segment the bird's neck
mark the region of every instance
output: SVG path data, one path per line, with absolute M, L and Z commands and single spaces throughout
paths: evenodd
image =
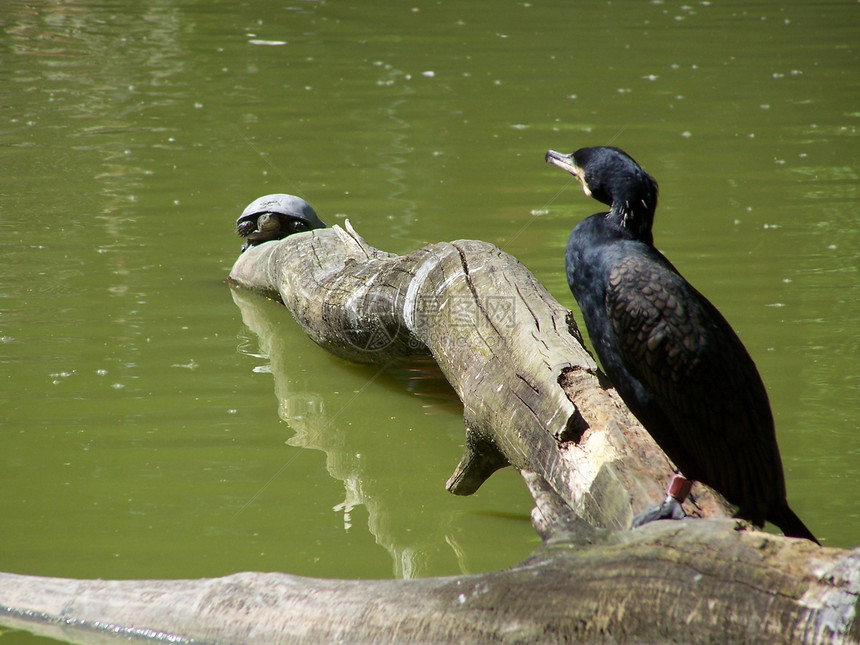
M 605 215 L 613 226 L 626 232 L 634 239 L 653 246 L 652 228 L 656 203 L 656 195 L 647 194 L 631 195 L 620 198 L 613 198 L 610 211 Z

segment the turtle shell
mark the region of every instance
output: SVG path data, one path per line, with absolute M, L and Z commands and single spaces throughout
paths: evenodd
M 248 205 L 236 222 L 237 232 L 240 236 L 248 238 L 243 250 L 249 246 L 258 244 L 270 240 L 283 238 L 292 233 L 326 227 L 312 208 L 304 199 L 288 194 L 272 194 L 258 198 Z M 275 215 L 280 226 L 274 227 L 272 217 L 260 219 L 264 214 Z M 266 226 L 258 226 L 258 221 L 264 221 Z

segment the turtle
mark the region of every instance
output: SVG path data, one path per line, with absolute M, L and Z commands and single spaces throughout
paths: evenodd
M 325 227 L 311 206 L 304 200 L 295 196 L 281 193 L 259 197 L 246 207 L 236 223 L 237 233 L 246 239 L 241 251 L 267 241 L 282 239 L 291 234 Z

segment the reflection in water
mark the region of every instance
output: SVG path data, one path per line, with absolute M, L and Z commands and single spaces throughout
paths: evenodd
M 278 414 L 296 434 L 287 441 L 289 445 L 323 452 L 326 456 L 326 468 L 331 477 L 343 483 L 345 498 L 331 509 L 342 515 L 344 530 L 352 528 L 355 508 L 361 505 L 367 509 L 369 530 L 377 542 L 391 554 L 395 576 L 409 578 L 422 575 L 427 566 L 427 551 L 439 544 L 449 544 L 462 573 L 468 573 L 465 555 L 450 527 L 444 523 L 433 523 L 431 530 L 413 531 L 408 528 L 409 513 L 420 513 L 420 499 L 405 504 L 374 463 L 373 456 L 364 453 L 376 449 L 351 433 L 349 419 L 357 413 L 352 405 L 368 387 L 381 387 L 375 382 L 386 372 L 396 383 L 427 400 L 425 408 L 435 413 L 462 412 L 462 407 L 438 367 L 426 359 L 414 364 L 388 369 L 376 366 L 368 367 L 366 381 L 344 402 L 331 407 L 324 382 L 308 381 L 307 376 L 297 369 L 296 356 L 308 342 L 297 329 L 295 334 L 283 333 L 283 318 L 290 315 L 283 307 L 272 307 L 272 301 L 234 287 L 231 291 L 235 303 L 241 310 L 243 323 L 259 337 L 259 355 L 268 359 L 278 402 Z
M 38 144 L 46 146 L 59 134 L 69 157 L 66 161 L 89 172 L 76 174 L 76 181 L 87 182 L 92 205 L 86 211 L 68 214 L 66 223 L 89 230 L 96 221 L 104 227 L 104 239 L 99 252 L 109 254 L 108 262 L 114 265 L 114 275 L 123 276 L 128 272 L 121 252 L 140 243 L 134 224 L 138 218 L 135 204 L 146 181 L 155 171 L 146 151 L 158 146 L 140 137 L 140 128 L 161 133 L 162 146 L 173 147 L 177 129 L 158 117 L 160 111 L 186 99 L 186 90 L 174 82 L 186 66 L 179 43 L 180 16 L 173 2 L 156 1 L 140 4 L 140 11 L 118 11 L 107 14 L 70 3 L 5 4 L 3 11 L 12 53 L 37 60 L 35 73 L 13 76 L 10 81 L 22 85 L 24 92 L 35 91 L 47 96 L 52 109 L 60 118 L 45 130 L 45 115 L 36 113 L 20 118 L 30 119 L 46 139 Z M 117 285 L 113 291 L 125 289 L 125 285 Z
M 132 293 L 128 275 L 134 270 L 133 250 L 141 244 L 136 204 L 139 192 L 153 172 L 146 160 L 149 143 L 140 140 L 139 129 L 144 121 L 149 129 L 163 131 L 168 142 L 171 129 L 160 124 L 153 113 L 182 99 L 184 90 L 171 88 L 171 79 L 184 69 L 177 34 L 180 22 L 176 8 L 169 2 L 147 2 L 136 12 L 119 11 L 108 14 L 81 5 L 55 3 L 5 4 L 2 13 L 12 53 L 36 61 L 29 74 L 13 75 L 10 80 L 24 91 L 47 95 L 51 110 L 59 117 L 46 124 L 47 116 L 41 113 L 23 114 L 16 118 L 35 125 L 36 146 L 47 148 L 58 135 L 62 139 L 65 156 L 56 163 L 73 166 L 76 181 L 86 183 L 89 202 L 84 209 L 68 210 L 61 203 L 63 227 L 94 241 L 113 283 L 106 287 L 110 295 L 146 298 L 144 293 Z M 81 273 L 55 270 L 47 284 L 56 289 L 68 290 Z M 118 323 L 134 317 L 135 302 L 130 310 L 114 318 Z M 48 182 L 54 171 L 49 165 L 44 171 Z M 127 336 L 139 334 L 127 327 Z

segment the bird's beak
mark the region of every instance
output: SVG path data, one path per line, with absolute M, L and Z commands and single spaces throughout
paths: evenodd
M 588 196 L 592 196 L 591 191 L 586 183 L 584 173 L 581 167 L 579 167 L 573 159 L 573 153 L 565 154 L 552 150 L 547 150 L 545 157 L 545 161 L 554 165 L 566 171 L 578 179 L 582 185 L 584 193 Z
M 580 170 L 573 160 L 573 154 L 563 154 L 553 150 L 547 150 L 545 157 L 545 161 L 554 165 L 562 169 L 579 178 L 581 177 Z

